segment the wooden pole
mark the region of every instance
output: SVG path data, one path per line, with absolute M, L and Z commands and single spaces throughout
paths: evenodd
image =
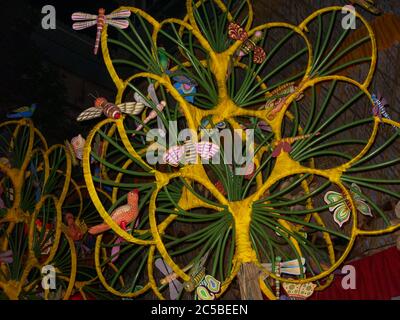
M 260 271 L 258 267 L 253 263 L 243 263 L 238 275 L 241 297 L 242 300 L 263 300 L 262 292 L 261 292 L 258 279 L 259 279 Z

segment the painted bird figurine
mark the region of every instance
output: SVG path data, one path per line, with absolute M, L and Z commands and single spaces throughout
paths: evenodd
M 37 108 L 37 104 L 35 103 L 30 106 L 31 107 L 25 106 L 21 107 L 14 110 L 9 113 L 6 114 L 7 118 L 12 119 L 31 118 Z
M 68 233 L 72 240 L 77 241 L 81 240 L 87 230 L 86 224 L 84 222 L 80 222 L 78 219 L 76 220 L 72 213 L 68 212 L 65 216 L 65 220 L 68 228 Z
M 111 218 L 120 226 L 125 229 L 125 226 L 136 220 L 139 212 L 138 207 L 138 203 L 139 193 L 138 189 L 134 189 L 134 190 L 128 193 L 127 200 L 127 204 L 119 207 L 114 210 L 111 214 Z M 88 232 L 93 235 L 96 235 L 112 228 L 108 224 L 104 222 L 104 223 L 89 228 Z

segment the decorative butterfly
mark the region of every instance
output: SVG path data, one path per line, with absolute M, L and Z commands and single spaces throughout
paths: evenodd
M 144 107 L 143 103 L 135 102 L 129 102 L 116 105 L 107 101 L 104 97 L 100 97 L 95 100 L 94 107 L 89 108 L 84 111 L 78 116 L 77 121 L 82 121 L 89 120 L 100 117 L 103 113 L 108 118 L 116 119 L 120 119 L 122 113 L 133 115 L 138 115 L 143 111 Z
M 243 41 L 243 44 L 239 53 L 239 56 L 241 51 L 243 55 L 253 50 L 253 63 L 261 64 L 266 58 L 266 54 L 264 50 L 260 47 L 255 45 L 254 41 L 261 37 L 259 34 L 255 34 L 250 40 L 248 37 L 248 33 L 238 24 L 231 22 L 228 27 L 228 35 L 231 39 Z
M 307 283 L 299 284 L 295 283 L 283 282 L 283 287 L 287 294 L 291 301 L 292 300 L 304 300 L 308 298 L 313 294 L 314 290 L 317 286 L 317 285 L 311 282 Z
M 315 135 L 316 136 L 320 134 L 318 131 L 317 133 L 313 134 L 309 134 L 292 137 L 282 138 L 279 142 L 275 143 L 275 148 L 274 148 L 271 156 L 275 158 L 278 157 L 281 153 L 283 151 L 287 153 L 291 152 L 292 148 L 292 144 L 296 141 L 306 139 L 310 137 Z
M 340 227 L 349 220 L 351 213 L 351 209 L 347 202 L 347 201 L 341 193 L 333 191 L 329 191 L 324 195 L 324 200 L 329 206 L 329 211 L 333 213 L 334 220 Z M 359 194 L 361 194 L 361 189 L 357 184 L 353 183 L 351 186 L 350 190 L 356 207 L 359 212 L 366 216 L 372 216 L 371 209 L 365 201 Z
M 155 91 L 154 84 L 151 83 L 148 87 L 148 93 L 150 97 L 150 98 L 156 106 L 156 109 L 161 113 L 166 106 L 166 102 L 164 101 L 159 102 L 157 95 Z M 158 116 L 156 110 L 152 110 L 149 114 L 143 121 L 143 123 L 137 126 L 135 130 L 135 131 L 139 131 L 142 130 L 145 124 L 154 119 Z M 143 96 L 136 92 L 135 92 L 134 96 L 135 100 L 139 103 L 141 103 L 151 109 L 153 108 Z M 162 129 L 161 127 L 163 126 L 162 121 L 159 121 L 159 128 Z M 134 137 L 136 134 L 134 133 L 130 136 Z
M 120 29 L 126 29 L 129 25 L 129 21 L 121 18 L 126 18 L 130 17 L 131 13 L 129 10 L 122 10 L 105 16 L 105 9 L 101 7 L 98 11 L 98 15 L 89 14 L 81 12 L 77 12 L 73 13 L 71 17 L 73 21 L 81 21 L 83 22 L 77 22 L 72 25 L 74 30 L 80 30 L 88 28 L 97 25 L 97 30 L 94 50 L 94 54 L 97 54 L 99 49 L 101 34 L 106 23 L 107 24 Z M 84 20 L 89 20 L 85 22 Z
M 195 143 L 188 141 L 183 145 L 170 147 L 164 154 L 162 160 L 172 166 L 176 167 L 180 164 L 184 165 L 189 163 L 194 164 L 197 160 L 197 153 L 203 160 L 208 160 L 214 157 L 218 153 L 219 149 L 219 145 L 209 142 L 203 141 Z

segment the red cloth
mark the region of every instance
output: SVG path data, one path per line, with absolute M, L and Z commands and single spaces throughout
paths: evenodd
M 335 279 L 329 287 L 323 291 L 319 291 L 314 293 L 310 300 L 389 300 L 393 297 L 400 296 L 400 251 L 394 247 L 388 249 L 362 259 L 350 262 L 345 264 L 354 266 L 356 273 L 356 289 L 343 289 L 341 283 L 344 275 L 335 275 Z

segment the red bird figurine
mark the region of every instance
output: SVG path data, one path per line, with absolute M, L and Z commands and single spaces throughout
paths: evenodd
M 128 193 L 127 200 L 127 204 L 119 207 L 114 210 L 111 214 L 112 219 L 120 226 L 125 229 L 127 225 L 134 221 L 137 217 L 139 212 L 138 207 L 138 197 L 139 191 L 136 189 Z M 90 234 L 95 235 L 111 229 L 109 225 L 104 222 L 104 223 L 91 227 L 88 231 Z

